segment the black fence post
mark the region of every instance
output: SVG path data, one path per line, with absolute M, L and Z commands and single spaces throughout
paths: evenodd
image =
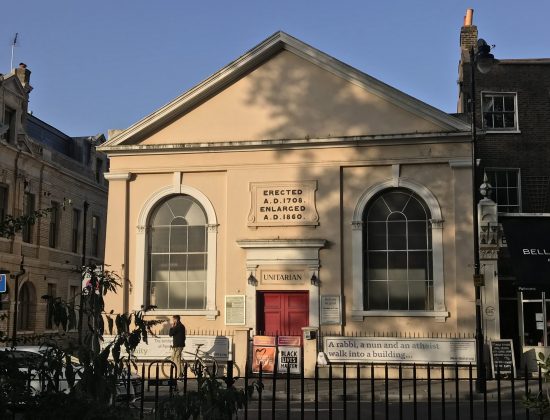
M 185 394 L 187 393 L 188 377 L 188 367 L 189 367 L 187 362 L 185 362 L 184 365 L 183 370 L 184 368 L 183 377 L 183 393 Z
M 524 378 L 524 386 L 525 386 L 524 390 L 526 395 L 529 394 L 530 390 L 529 383 L 529 373 L 527 364 L 525 365 Z M 526 420 L 529 420 L 530 418 L 530 411 L 527 407 L 526 409 Z
M 249 367 L 248 356 L 245 364 L 244 381 L 245 398 L 244 407 L 245 410 L 244 415 L 245 420 L 248 420 L 248 413 L 249 393 L 248 387 L 249 377 Z
M 347 366 L 344 362 L 343 367 L 342 379 L 343 383 L 343 420 L 347 420 Z
M 511 390 L 511 400 L 512 416 L 512 420 L 516 420 L 516 413 L 515 394 L 515 383 L 514 372 L 512 372 L 510 380 Z
M 272 415 L 272 420 L 276 419 L 275 418 L 276 406 L 276 387 L 278 368 L 278 355 L 276 352 L 275 357 L 272 379 L 272 405 L 271 409 Z
M 497 362 L 496 382 L 497 380 L 497 415 L 499 420 L 501 420 L 502 416 L 502 409 L 501 405 L 502 401 L 501 396 L 501 380 L 500 375 L 501 377 L 500 370 L 500 366 Z
M 403 378 L 402 369 L 402 365 L 400 362 L 398 370 L 399 385 L 398 383 L 399 393 L 399 420 L 403 420 L 403 384 L 402 386 Z
M 386 361 L 384 369 L 385 375 L 384 374 L 385 380 L 385 420 L 389 420 L 389 385 L 388 368 L 388 364 Z
M 470 420 L 473 420 L 474 416 L 473 405 L 473 367 L 471 362 L 469 365 L 469 404 L 470 416 Z
M 413 416 L 413 420 L 417 420 L 417 370 L 416 363 L 414 363 L 413 366 L 413 412 L 414 410 Z
M 332 385 L 333 373 L 332 368 L 332 364 L 329 364 L 329 380 L 328 378 L 329 384 L 329 420 L 332 420 L 333 410 L 333 404 Z
M 487 420 L 488 416 L 488 412 L 487 395 L 487 386 L 486 379 L 487 377 L 486 372 L 484 372 L 485 384 L 483 387 L 483 406 L 484 420 Z M 482 369 L 486 370 L 485 369 L 485 365 L 483 362 L 482 367 Z
M 155 371 L 156 378 L 155 376 L 155 413 L 159 412 L 158 411 L 159 388 L 159 365 L 157 362 L 156 366 Z
M 431 420 L 432 416 L 431 396 L 431 368 L 429 362 L 427 365 L 427 382 L 428 402 L 428 408 L 427 406 L 428 412 L 428 420 Z
M 301 392 L 300 403 L 300 412 L 301 412 L 300 416 L 301 420 L 304 420 L 305 404 L 305 395 L 304 397 L 305 389 L 304 367 L 303 355 L 302 353 L 301 367 L 300 370 L 300 388 Z
M 141 376 L 140 381 L 141 381 L 140 402 L 140 420 L 142 420 L 144 415 L 144 388 L 145 382 L 144 384 L 145 378 L 145 365 L 146 364 L 142 363 Z
M 444 364 L 441 364 L 441 394 L 442 402 L 441 400 L 442 410 L 442 420 L 445 420 L 446 416 L 446 411 L 445 406 L 446 402 L 445 391 L 445 369 Z
M 356 406 L 357 412 L 357 419 L 361 419 L 361 393 L 360 395 L 361 387 L 361 367 L 359 363 L 357 363 L 356 370 L 356 394 L 357 408 Z
M 459 418 L 460 408 L 460 404 L 459 391 L 460 393 L 459 384 L 459 367 L 457 363 L 455 363 L 455 418 L 458 420 Z
M 315 400 L 314 402 L 315 420 L 318 420 L 319 411 L 318 410 L 318 392 L 319 372 L 319 368 L 316 362 L 315 368 L 314 389 Z
M 261 361 L 259 364 L 259 375 L 258 379 L 259 383 L 258 393 L 259 391 L 258 404 L 258 419 L 261 420 L 262 416 L 262 404 L 263 384 L 263 365 Z
M 291 389 L 290 368 L 290 362 L 287 363 L 286 378 L 286 420 L 290 420 L 290 400 L 291 396 L 290 393 Z
M 374 364 L 375 363 L 371 362 L 371 378 L 370 376 L 371 382 L 371 419 L 374 420 L 375 416 L 375 373 Z

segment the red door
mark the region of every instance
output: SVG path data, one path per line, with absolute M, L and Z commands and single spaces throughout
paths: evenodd
M 309 324 L 309 298 L 307 290 L 306 292 L 258 292 L 257 306 L 258 310 L 258 331 L 267 335 L 302 335 L 302 327 L 307 327 Z

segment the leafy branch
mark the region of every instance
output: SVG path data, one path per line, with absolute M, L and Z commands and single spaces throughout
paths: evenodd
M 23 229 L 28 226 L 35 224 L 38 219 L 46 216 L 52 212 L 52 208 L 46 208 L 37 210 L 28 215 L 24 215 L 16 217 L 10 215 L 6 215 L 3 220 L 0 221 L 0 237 L 11 239 L 15 236 L 15 234 Z

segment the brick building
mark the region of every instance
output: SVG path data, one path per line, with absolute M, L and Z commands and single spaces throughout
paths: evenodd
M 476 117 L 478 123 L 477 156 L 479 160 L 477 185 L 481 185 L 485 174 L 492 187 L 491 197 L 497 204 L 496 216 L 499 221 L 504 217 L 545 217 L 550 211 L 549 189 L 550 177 L 550 117 L 550 58 L 522 59 L 508 59 L 498 56 L 495 49 L 497 63 L 485 74 L 476 70 L 475 84 Z M 508 338 L 513 340 L 518 354 L 528 352 L 534 347 L 545 347 L 549 345 L 547 326 L 550 310 L 546 311 L 546 300 L 543 292 L 518 291 L 518 277 L 504 241 L 497 239 L 492 247 L 489 240 L 485 245 L 482 228 L 481 248 L 482 268 L 484 264 L 486 283 L 484 294 L 484 325 L 488 338 Z M 471 97 L 471 82 L 470 49 L 476 46 L 478 38 L 478 29 L 472 22 L 473 11 L 469 10 L 460 33 L 461 60 L 459 66 L 459 89 L 458 112 L 469 116 Z M 483 210 L 480 215 L 481 227 L 489 228 L 482 220 Z M 487 43 L 499 43 L 494 38 Z
M 78 296 L 81 277 L 79 268 L 83 261 L 103 261 L 106 214 L 107 186 L 103 174 L 107 167 L 107 160 L 104 155 L 95 151 L 95 146 L 105 141 L 103 135 L 84 137 L 70 137 L 27 112 L 29 96 L 32 89 L 30 83 L 30 72 L 24 64 L 10 73 L 0 76 L 0 220 L 9 215 L 19 216 L 30 213 L 34 210 L 52 208 L 51 213 L 17 234 L 13 239 L 0 238 L 0 269 L 12 273 L 25 270 L 19 278 L 19 290 L 17 328 L 18 336 L 54 331 L 47 319 L 47 306 L 40 296 L 48 294 L 71 300 Z M 8 292 L 1 295 L 0 313 L 7 316 L 0 322 L 1 330 L 11 336 L 14 322 L 14 295 L 15 279 L 8 279 Z

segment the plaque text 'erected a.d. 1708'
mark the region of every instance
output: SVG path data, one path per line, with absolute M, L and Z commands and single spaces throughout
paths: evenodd
M 253 227 L 266 226 L 318 225 L 318 214 L 315 205 L 315 192 L 317 188 L 317 181 L 303 181 L 301 182 L 264 182 L 258 183 L 254 182 L 250 183 L 251 199 L 251 208 L 248 220 L 248 225 Z

